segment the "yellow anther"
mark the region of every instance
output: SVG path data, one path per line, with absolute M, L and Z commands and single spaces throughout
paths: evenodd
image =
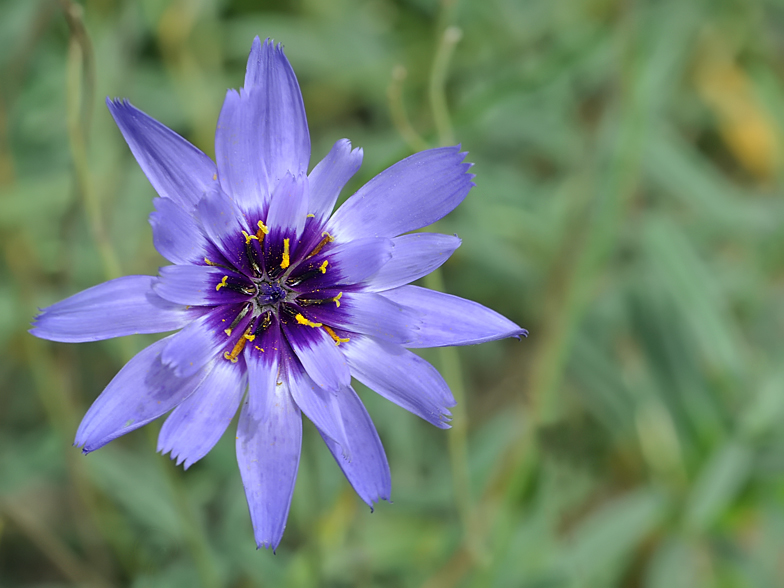
M 250 241 L 254 239 L 258 240 L 258 237 L 255 235 L 249 235 L 246 231 L 242 230 L 242 233 L 245 238 L 245 242 L 246 244 L 250 243 Z
M 245 346 L 248 341 L 252 341 L 255 339 L 255 335 L 250 334 L 250 326 L 245 332 L 239 339 L 235 345 L 231 352 L 224 352 L 223 357 L 227 360 L 233 363 L 237 363 L 239 354 L 241 353 Z
M 327 261 L 329 260 L 324 260 L 324 262 L 320 265 L 319 270 L 322 274 L 325 274 L 329 262 Z
M 329 233 L 325 232 L 322 235 L 322 239 L 316 246 L 308 255 L 305 259 L 312 257 L 321 251 L 325 245 L 329 243 L 334 240 L 332 236 Z
M 323 324 L 311 321 L 306 318 L 300 313 L 299 313 L 294 317 L 299 324 L 309 326 L 313 328 L 323 327 Z
M 217 174 L 216 172 L 213 176 L 213 179 L 214 181 L 217 180 Z
M 290 256 L 289 247 L 290 239 L 284 239 L 284 246 L 282 262 L 281 261 L 280 268 L 284 269 L 288 268 L 290 264 Z
M 207 258 L 205 256 L 204 261 L 207 265 L 214 266 L 216 266 L 219 265 L 211 261 Z
M 306 218 L 314 218 L 316 214 L 310 213 L 306 215 Z
M 227 285 L 227 280 L 228 276 L 224 275 L 221 281 L 221 282 L 216 285 L 216 291 L 219 291 L 221 287 L 223 287 Z
M 342 297 L 343 293 L 341 292 L 336 296 L 331 299 L 335 302 L 337 307 L 340 307 L 340 300 Z
M 338 345 L 342 342 L 348 342 L 351 340 L 348 338 L 342 338 L 337 335 L 335 331 L 328 326 L 322 325 L 324 329 L 330 336 L 334 340 L 336 345 Z
M 260 244 L 263 242 L 265 235 L 269 233 L 269 229 L 260 219 L 257 224 L 258 228 L 256 233 L 256 237 Z

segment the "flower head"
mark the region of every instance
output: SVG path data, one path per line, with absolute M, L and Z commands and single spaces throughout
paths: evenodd
M 390 474 L 384 451 L 372 421 L 350 384 L 352 376 L 383 396 L 440 428 L 447 428 L 454 400 L 440 373 L 408 348 L 473 344 L 527 333 L 509 320 L 477 303 L 407 284 L 438 268 L 460 244 L 458 237 L 429 233 L 410 233 L 443 217 L 460 203 L 474 184 L 458 147 L 433 149 L 410 156 L 373 178 L 332 215 L 339 192 L 361 165 L 362 151 L 343 139 L 309 173 L 310 141 L 300 88 L 281 47 L 255 38 L 248 61 L 244 89 L 228 91 L 216 129 L 216 164 L 184 139 L 124 101 L 106 102 L 131 150 L 159 195 L 150 219 L 156 249 L 173 264 L 161 268 L 158 276 L 126 276 L 93 287 L 41 311 L 30 333 L 42 338 L 67 342 L 93 341 L 131 334 L 182 330 L 147 347 L 124 366 L 86 413 L 74 440 L 87 453 L 171 411 L 161 430 L 157 449 L 188 467 L 211 451 L 241 405 L 236 450 L 258 547 L 276 547 L 283 535 L 298 467 L 302 433 L 301 412 L 313 422 L 356 492 L 369 505 L 390 497 Z

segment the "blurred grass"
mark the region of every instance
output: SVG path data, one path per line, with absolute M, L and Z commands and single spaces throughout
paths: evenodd
M 784 265 L 782 173 L 784 7 L 773 0 L 554 0 L 392 0 L 276 3 L 245 0 L 3 1 L 0 7 L 0 346 L 0 586 L 222 586 L 635 587 L 779 587 L 784 581 Z M 350 489 L 311 425 L 306 426 L 303 457 L 287 532 L 276 556 L 255 549 L 230 434 L 201 462 L 184 474 L 150 446 L 160 424 L 132 434 L 85 458 L 70 445 L 80 416 L 126 359 L 153 339 L 146 337 L 76 346 L 39 342 L 25 333 L 34 310 L 119 273 L 154 273 L 163 261 L 153 249 L 146 218 L 154 195 L 101 102 L 105 96 L 123 96 L 213 156 L 212 136 L 225 90 L 242 84 L 244 63 L 254 35 L 282 41 L 302 86 L 312 134 L 314 163 L 342 136 L 365 149 L 365 162 L 346 194 L 413 149 L 455 140 L 471 153 L 477 185 L 464 204 L 435 228 L 460 235 L 464 244 L 429 285 L 480 301 L 532 330 L 530 338 L 444 352 L 423 351 L 464 394 L 452 431 L 438 431 L 364 389 L 359 390 L 380 431 L 392 467 L 394 504 L 381 504 L 372 516 Z

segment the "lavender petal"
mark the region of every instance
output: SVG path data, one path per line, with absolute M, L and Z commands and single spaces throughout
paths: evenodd
M 216 165 L 205 154 L 180 136 L 133 106 L 127 101 L 106 99 L 106 103 L 119 128 L 137 161 L 158 194 L 162 197 L 170 199 L 187 211 L 191 210 L 202 196 L 215 182 Z
M 242 369 L 237 365 L 217 358 L 212 369 L 193 394 L 178 405 L 165 421 L 159 435 L 157 450 L 164 455 L 170 453 L 172 459 L 179 465 L 184 462 L 184 469 L 188 468 L 207 454 L 221 438 L 239 408 L 246 384 Z
M 340 388 L 349 384 L 350 380 L 350 373 L 344 357 L 337 348 L 334 342 L 325 331 L 319 328 L 313 328 L 309 326 L 283 323 L 283 331 L 292 349 L 309 375 L 317 385 L 331 392 L 337 392 Z
M 247 302 L 252 299 L 253 287 L 251 283 L 240 274 L 219 268 L 199 265 L 173 265 L 160 268 L 159 279 L 153 285 L 154 292 L 163 299 L 179 304 L 192 305 L 212 305 Z M 235 289 L 240 287 L 247 288 L 250 294 L 242 293 Z M 225 282 L 221 279 L 227 278 Z
M 286 173 L 273 192 L 267 217 L 267 224 L 284 233 L 290 233 L 298 238 L 302 233 L 308 211 L 308 179 L 304 173 L 297 176 Z
M 351 452 L 351 459 L 345 459 L 343 447 L 319 429 L 321 435 L 347 479 L 362 500 L 373 510 L 374 503 L 380 500 L 389 500 L 391 492 L 391 476 L 385 452 L 373 423 L 361 401 L 351 387 L 346 387 L 340 391 L 337 397 L 339 401 L 341 414 L 345 429 L 351 432 L 350 442 Z
M 217 317 L 227 314 L 226 309 L 219 307 L 193 321 L 185 328 L 171 337 L 161 356 L 161 361 L 172 368 L 176 376 L 184 378 L 197 372 L 209 361 L 218 355 L 220 350 L 228 345 L 228 337 L 215 326 L 220 321 Z M 240 329 L 245 328 L 241 326 L 236 330 L 241 333 Z M 229 323 L 225 319 L 224 324 Z
M 415 154 L 397 163 L 378 175 L 361 188 L 338 209 L 327 224 L 326 230 L 340 242 L 344 242 L 364 237 L 393 237 L 428 225 L 438 220 L 454 209 L 465 197 L 472 186 L 473 174 L 466 173 L 472 164 L 462 163 L 465 153 L 459 151 L 459 146 L 432 149 Z
M 234 202 L 225 193 L 219 190 L 212 190 L 201 199 L 197 205 L 197 213 L 207 236 L 218 248 L 227 261 L 235 267 L 248 274 L 250 273 L 242 232 L 244 231 L 248 234 L 255 234 L 256 230 L 251 230 Z
M 391 343 L 407 343 L 418 340 L 418 332 L 421 320 L 419 312 L 402 306 L 393 299 L 373 292 L 347 292 L 341 295 L 339 308 L 334 304 L 324 304 L 306 308 L 312 320 L 348 331 L 373 336 Z
M 392 259 L 387 263 L 374 275 L 366 280 L 367 289 L 371 291 L 383 291 L 405 285 L 426 275 L 442 265 L 460 245 L 461 240 L 455 236 L 432 233 L 416 233 L 396 237 L 393 241 Z
M 385 291 L 381 295 L 411 310 L 419 313 L 421 317 L 420 329 L 414 333 L 413 339 L 405 344 L 408 348 L 418 348 L 448 346 L 471 345 L 505 338 L 527 336 L 528 332 L 500 314 L 478 303 L 455 296 L 415 286 L 404 286 L 396 289 Z
M 153 242 L 156 249 L 163 257 L 175 264 L 189 264 L 202 261 L 207 254 L 207 244 L 202 232 L 192 215 L 171 199 L 165 198 L 158 198 L 153 201 L 156 211 L 151 213 L 149 219 L 153 232 Z
M 287 384 L 275 387 L 271 404 L 272 410 L 262 422 L 253 417 L 246 401 L 242 410 L 237 433 L 236 450 L 239 467 L 252 521 L 257 547 L 276 549 L 284 532 L 296 479 L 301 448 L 302 425 L 300 412 L 290 395 Z
M 158 418 L 182 402 L 193 393 L 205 377 L 211 366 L 204 367 L 187 378 L 177 377 L 172 369 L 161 362 L 161 353 L 171 340 L 170 336 L 155 343 L 143 350 L 127 363 L 112 380 L 91 406 L 78 428 L 74 445 L 83 447 L 84 454 L 94 451 L 116 438 L 140 427 Z
M 440 428 L 449 428 L 451 414 L 448 408 L 454 406 L 455 402 L 447 384 L 436 369 L 425 360 L 400 346 L 387 343 L 370 337 L 354 336 L 350 342 L 341 345 L 350 367 L 352 376 L 385 398 Z
M 248 372 L 249 389 L 248 394 L 248 409 L 250 413 L 250 417 L 259 422 L 264 422 L 272 407 L 275 397 L 275 390 L 278 385 L 279 377 L 280 356 L 287 350 L 287 343 L 282 340 L 278 319 L 273 317 L 271 323 L 263 333 L 245 346 L 244 354 Z
M 307 289 L 312 291 L 357 284 L 375 274 L 387 263 L 393 258 L 393 243 L 391 239 L 379 238 L 364 238 L 330 247 L 326 252 L 315 255 L 300 266 L 300 270 L 292 274 L 293 277 L 322 268 L 315 276 L 307 281 Z
M 62 342 L 80 342 L 95 341 L 134 334 L 166 332 L 183 327 L 194 318 L 183 306 L 163 300 L 152 291 L 153 276 L 124 276 L 89 288 L 42 310 L 34 320 L 30 333 L 40 338 Z
M 276 48 L 270 39 L 262 43 L 255 38 L 248 61 L 244 88 L 239 93 L 233 90 L 228 91 L 219 117 L 215 141 L 216 159 L 222 188 L 235 199 L 243 210 L 260 208 L 269 202 L 269 197 L 277 184 L 288 171 L 295 175 L 307 172 L 310 156 L 310 140 L 303 102 L 297 79 L 279 44 Z
M 316 385 L 299 364 L 295 360 L 287 362 L 287 376 L 289 389 L 294 400 L 299 408 L 324 435 L 332 440 L 341 447 L 341 455 L 346 459 L 351 459 L 351 452 L 346 428 L 342 417 L 338 396 L 343 395 L 343 389 L 336 394 L 327 391 Z
M 363 158 L 363 149 L 357 148 L 352 150 L 350 141 L 346 138 L 337 141 L 324 159 L 319 162 L 309 174 L 310 194 L 310 204 L 308 212 L 312 213 L 317 221 L 322 222 L 331 214 L 340 193 L 344 186 L 359 169 Z

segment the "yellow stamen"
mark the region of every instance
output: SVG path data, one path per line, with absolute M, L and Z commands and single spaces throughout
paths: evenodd
M 330 335 L 330 337 L 334 340 L 336 345 L 338 345 L 342 342 L 348 342 L 351 340 L 348 338 L 342 338 L 337 335 L 335 331 L 328 326 L 322 324 L 322 328 Z
M 280 267 L 284 269 L 288 268 L 290 264 L 290 260 L 289 245 L 290 239 L 284 239 L 284 243 L 283 258 Z
M 216 285 L 216 291 L 219 291 L 221 287 L 223 287 L 227 285 L 227 280 L 228 276 L 224 275 L 221 281 L 221 282 Z
M 238 356 L 242 351 L 248 341 L 252 341 L 255 339 L 255 335 L 250 335 L 250 326 L 243 335 L 237 342 L 231 352 L 224 352 L 224 358 L 232 363 L 236 363 L 238 360 Z
M 207 258 L 205 256 L 204 261 L 207 265 L 214 266 L 216 266 L 219 265 L 211 261 Z
M 296 320 L 299 324 L 309 326 L 315 328 L 322 327 L 324 324 L 311 321 L 306 318 L 299 312 L 295 317 Z
M 325 232 L 322 235 L 322 239 L 310 253 L 305 259 L 312 257 L 321 251 L 325 245 L 329 243 L 334 240 L 332 236 L 329 233 Z
M 254 239 L 258 240 L 258 237 L 255 235 L 249 235 L 246 231 L 242 230 L 242 233 L 245 238 L 245 242 L 246 244 L 250 243 L 250 241 Z
M 314 218 L 316 214 L 310 213 L 306 215 L 306 218 Z
M 256 235 L 256 237 L 260 244 L 262 243 L 265 235 L 269 233 L 269 229 L 260 219 L 257 224 L 258 228 Z
M 323 274 L 325 274 L 329 262 L 327 261 L 329 260 L 324 260 L 324 262 L 320 265 L 319 270 Z
M 342 297 L 343 293 L 341 291 L 338 295 L 331 299 L 336 303 L 337 308 L 338 307 L 340 307 L 340 300 Z

